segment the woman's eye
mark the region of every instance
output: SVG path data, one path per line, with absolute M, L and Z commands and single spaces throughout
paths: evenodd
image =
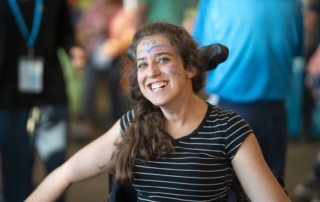
M 143 68 L 147 66 L 147 64 L 146 63 L 142 63 L 138 65 L 138 68 Z
M 170 60 L 167 58 L 160 58 L 159 61 L 159 63 L 165 63 Z

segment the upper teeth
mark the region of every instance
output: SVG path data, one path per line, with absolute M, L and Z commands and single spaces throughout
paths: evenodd
M 159 90 L 166 86 L 167 84 L 167 82 L 157 82 L 159 83 L 154 83 L 151 85 L 151 89 L 155 91 L 158 90 Z

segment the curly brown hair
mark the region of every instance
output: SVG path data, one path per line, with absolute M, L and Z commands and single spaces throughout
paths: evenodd
M 129 93 L 131 97 L 137 104 L 134 110 L 135 117 L 122 135 L 123 140 L 116 144 L 116 150 L 112 157 L 112 171 L 115 175 L 116 183 L 130 183 L 134 180 L 132 170 L 137 158 L 142 159 L 145 163 L 154 158 L 161 156 L 169 156 L 174 152 L 173 141 L 172 137 L 165 131 L 165 118 L 161 110 L 158 106 L 153 105 L 150 101 L 145 98 L 140 90 L 137 79 L 136 56 L 137 46 L 145 36 L 160 35 L 166 38 L 170 41 L 171 45 L 176 47 L 182 59 L 185 70 L 191 67 L 196 69 L 196 76 L 192 78 L 192 85 L 194 93 L 198 93 L 203 88 L 205 83 L 206 65 L 198 49 L 198 45 L 184 28 L 172 24 L 160 22 L 156 22 L 144 25 L 134 36 L 131 48 L 132 52 L 130 57 L 133 61 L 130 71 L 125 71 L 129 76 Z

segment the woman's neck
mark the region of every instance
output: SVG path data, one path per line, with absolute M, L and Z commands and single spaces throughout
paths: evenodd
M 175 139 L 181 138 L 181 137 L 189 135 L 192 132 L 199 126 L 206 114 L 208 108 L 208 104 L 203 101 L 202 99 L 197 96 L 193 97 L 189 100 L 182 102 L 184 103 L 179 103 L 173 110 L 163 109 L 162 107 L 162 110 L 166 119 L 166 131 Z

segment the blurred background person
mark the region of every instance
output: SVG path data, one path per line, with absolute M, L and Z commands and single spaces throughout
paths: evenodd
M 317 113 L 320 113 L 320 108 L 315 104 L 316 99 L 313 95 L 312 85 L 312 79 L 315 83 L 317 81 L 317 77 L 319 77 L 319 52 L 316 51 L 320 50 L 318 46 L 320 41 L 320 1 L 316 0 L 306 0 L 305 3 L 304 15 L 305 41 L 305 46 L 306 52 L 305 56 L 306 66 L 304 76 L 305 80 L 303 102 L 303 112 L 302 137 L 308 140 L 319 139 L 320 135 L 320 124 L 316 122 L 319 121 L 320 117 L 316 117 Z
M 305 29 L 306 53 L 305 87 L 304 96 L 304 125 L 303 123 L 304 134 L 309 140 L 316 137 L 320 131 L 317 131 L 315 127 L 320 127 L 320 119 L 312 115 L 320 110 L 320 45 L 319 47 L 320 39 L 320 1 L 316 0 L 310 0 L 305 2 L 305 17 L 304 21 Z M 320 151 L 319 149 L 313 168 L 307 176 L 305 180 L 301 183 L 296 186 L 294 190 L 294 195 L 302 201 L 320 202 Z
M 199 0 L 173 0 L 175 1 L 169 0 L 137 0 L 136 24 L 136 27 L 139 28 L 145 23 L 154 22 L 158 21 L 167 22 L 178 25 L 182 25 L 186 18 L 186 14 L 189 10 L 188 9 L 196 6 Z
M 80 120 L 76 125 L 78 135 L 91 136 L 97 132 L 97 118 L 96 101 L 99 95 L 97 94 L 100 81 L 103 81 L 105 93 L 108 97 L 110 106 L 107 114 L 103 119 L 102 125 L 104 131 L 118 119 L 128 108 L 129 103 L 124 95 L 124 92 L 121 86 L 121 82 L 120 71 L 118 67 L 121 57 L 126 51 L 130 43 L 135 30 L 132 13 L 124 7 L 122 0 L 92 0 L 89 5 L 81 14 L 76 26 L 78 38 L 85 49 L 88 56 L 84 78 L 83 106 L 80 113 Z
M 247 0 L 241 1 L 222 1 L 200 0 L 193 30 L 193 35 L 202 47 L 212 43 L 220 43 L 225 45 L 230 49 L 228 60 L 216 71 L 210 71 L 207 76 L 206 93 L 210 96 L 208 101 L 224 109 L 230 109 L 241 115 L 252 127 L 261 147 L 266 162 L 277 177 L 283 177 L 287 144 L 287 129 L 285 101 L 290 88 L 293 58 L 303 54 L 303 27 L 302 6 L 300 0 L 266 1 Z
M 27 197 L 32 188 L 30 187 L 34 150 L 34 145 L 45 165 L 47 174 L 64 162 L 67 144 L 68 124 L 68 102 L 62 70 L 57 55 L 57 49 L 62 46 L 73 58 L 73 65 L 81 76 L 85 57 L 84 51 L 75 45 L 74 32 L 70 17 L 69 9 L 66 0 L 49 1 L 45 0 L 21 0 L 9 1 L 0 1 L 0 117 L 0 143 L 2 163 L 2 182 L 4 201 L 21 202 Z

